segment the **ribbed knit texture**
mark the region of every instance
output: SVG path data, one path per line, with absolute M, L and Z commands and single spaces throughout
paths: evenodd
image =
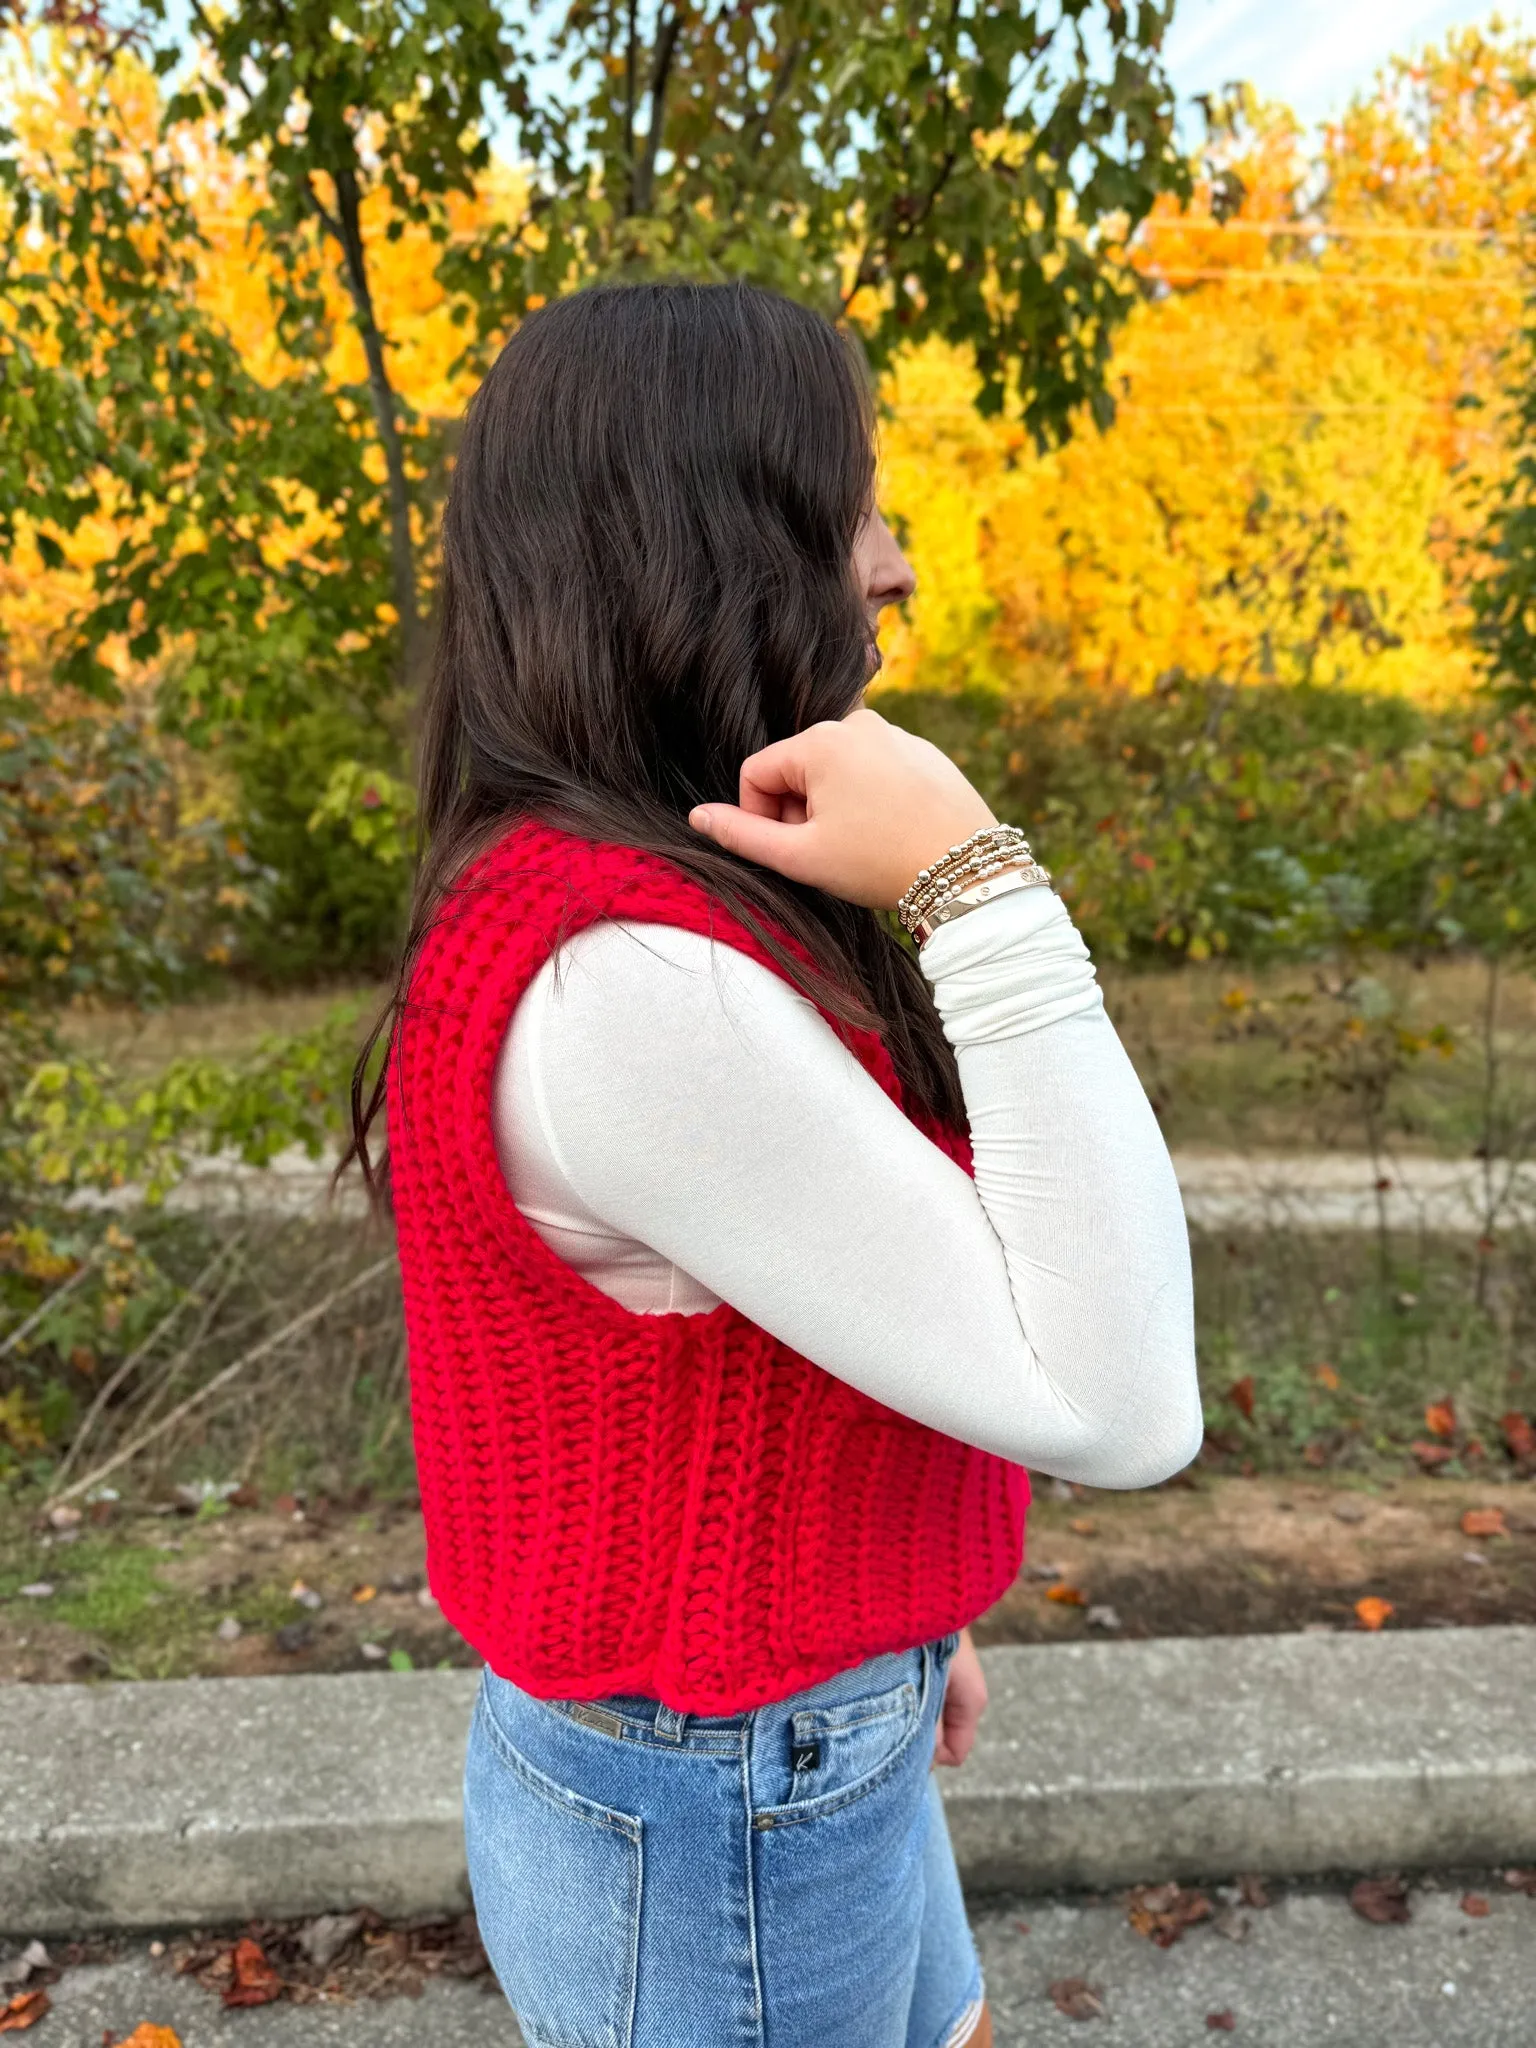
M 599 1292 L 550 1251 L 514 1205 L 500 1171 L 490 1126 L 493 1071 L 518 998 L 554 949 L 587 923 L 614 917 L 683 925 L 775 965 L 757 941 L 701 888 L 660 858 L 523 825 L 481 861 L 447 901 L 419 957 L 390 1080 L 389 1139 L 410 1358 L 415 1439 L 432 1589 L 445 1615 L 497 1673 L 545 1699 L 645 1693 L 681 1711 L 725 1715 L 786 1696 L 880 1652 L 907 1648 L 965 1625 L 1003 1594 L 1020 1567 L 1029 1482 L 1023 1469 L 902 1416 L 824 1372 L 726 1303 L 704 1315 L 633 1313 Z M 902 1092 L 880 1039 L 834 1027 L 893 1100 Z M 918 1117 L 922 1129 L 964 1165 L 969 1146 Z

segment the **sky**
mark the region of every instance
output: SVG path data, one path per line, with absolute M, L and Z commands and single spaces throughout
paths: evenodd
M 1284 101 L 1309 125 L 1337 114 L 1391 56 L 1410 53 L 1455 27 L 1485 23 L 1495 10 L 1491 0 L 1475 5 L 1472 0 L 1179 0 L 1164 55 L 1181 100 L 1238 79 L 1249 79 L 1264 97 Z M 1507 24 L 1536 32 L 1536 0 L 1503 0 L 1496 10 Z

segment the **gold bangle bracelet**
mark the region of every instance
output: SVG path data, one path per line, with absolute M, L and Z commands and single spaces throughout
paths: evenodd
M 920 947 L 943 925 L 992 900 L 1025 889 L 1049 885 L 1052 879 L 1048 870 L 1032 860 L 954 894 L 914 921 L 910 931 Z

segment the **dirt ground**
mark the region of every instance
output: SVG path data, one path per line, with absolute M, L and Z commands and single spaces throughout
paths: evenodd
M 1091 1493 L 1042 1481 L 1031 1517 L 1028 1563 L 1018 1582 L 975 1627 L 980 1643 L 1040 1642 L 1099 1636 L 1216 1635 L 1359 1626 L 1354 1604 L 1365 1597 L 1390 1603 L 1387 1627 L 1536 1622 L 1536 1482 L 1478 1483 L 1415 1477 L 1368 1482 L 1329 1475 L 1249 1478 L 1192 1474 L 1182 1482 L 1137 1495 Z M 117 1505 L 106 1519 L 56 1529 L 14 1517 L 0 1526 L 0 1682 L 416 1668 L 478 1661 L 442 1618 L 426 1588 L 420 1515 L 402 1504 L 345 1508 L 284 1499 L 192 1513 Z M 1505 1533 L 1466 1535 L 1463 1515 L 1498 1508 Z
M 1066 1490 L 1047 1480 L 1036 1494 L 1025 1573 L 974 1630 L 981 1643 L 1056 1641 L 1100 1633 L 1133 1637 L 1246 1634 L 1359 1625 L 1354 1603 L 1371 1597 L 1392 1603 L 1386 1625 L 1418 1627 L 1536 1621 L 1536 1483 L 1479 1484 L 1415 1477 L 1371 1482 L 1310 1474 L 1303 1480 L 1292 1477 L 1196 1477 L 1145 1493 L 1059 1498 Z M 1461 1527 L 1465 1513 L 1499 1508 L 1505 1534 L 1471 1537 Z

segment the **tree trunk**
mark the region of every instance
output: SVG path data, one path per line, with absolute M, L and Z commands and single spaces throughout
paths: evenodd
M 335 174 L 337 214 L 331 225 L 343 250 L 344 274 L 366 359 L 371 402 L 387 468 L 393 601 L 398 617 L 399 649 L 398 672 L 401 685 L 409 691 L 418 683 L 425 656 L 425 636 L 418 610 L 409 489 L 395 396 L 389 374 L 384 343 L 374 314 L 360 223 L 360 197 L 355 173 L 348 167 Z

